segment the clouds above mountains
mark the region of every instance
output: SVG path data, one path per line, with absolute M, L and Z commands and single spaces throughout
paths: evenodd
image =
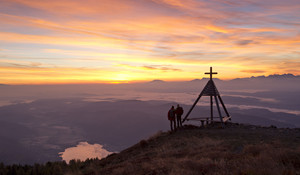
M 220 78 L 236 78 L 238 74 L 243 77 L 249 76 L 249 72 L 241 71 L 248 69 L 264 69 L 266 74 L 283 73 L 287 70 L 298 75 L 299 65 L 299 54 L 294 53 L 299 49 L 300 37 L 298 29 L 300 14 L 300 1 L 292 0 L 281 1 L 277 0 L 260 1 L 256 0 L 239 1 L 231 0 L 222 1 L 218 0 L 207 1 L 203 0 L 119 0 L 112 1 L 106 0 L 97 1 L 93 0 L 82 1 L 76 0 L 45 1 L 31 0 L 5 0 L 0 2 L 0 41 L 1 45 L 0 56 L 0 69 L 10 69 L 0 72 L 8 75 L 30 73 L 12 64 L 8 66 L 3 59 L 8 59 L 18 64 L 22 61 L 37 63 L 39 69 L 47 70 L 74 69 L 77 77 L 59 75 L 59 79 L 85 81 L 94 81 L 107 82 L 114 81 L 119 74 L 123 74 L 127 81 L 156 79 L 155 75 L 160 74 L 164 69 L 150 69 L 138 70 L 134 68 L 146 65 L 172 65 L 174 73 L 162 78 L 169 80 L 174 80 L 183 73 L 187 79 L 197 78 L 199 71 L 212 65 L 223 72 Z M 14 81 L 4 76 L 5 83 L 32 82 L 28 77 L 18 76 Z M 42 75 L 38 73 L 31 75 L 35 81 L 43 83 L 41 76 L 51 79 L 51 75 Z M 81 72 L 85 70 L 89 70 L 90 74 L 97 74 L 103 72 L 97 77 L 91 77 Z M 133 69 L 121 68 L 117 65 L 130 65 Z M 292 69 L 289 63 L 293 63 Z M 101 78 L 104 74 L 106 78 Z

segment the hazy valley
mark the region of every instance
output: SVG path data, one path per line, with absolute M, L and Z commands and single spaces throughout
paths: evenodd
M 1 96 L 0 119 L 0 148 L 0 161 L 7 164 L 18 163 L 24 164 L 43 163 L 49 161 L 61 160 L 58 153 L 63 152 L 66 148 L 74 147 L 81 142 L 86 142 L 92 146 L 99 143 L 106 150 L 110 152 L 118 152 L 161 130 L 166 131 L 170 128 L 166 115 L 171 105 L 182 104 L 186 113 L 206 83 L 207 79 L 184 82 L 165 82 L 156 80 L 148 83 L 111 85 L 107 84 L 73 85 L 30 85 L 24 86 L 0 85 Z M 300 127 L 300 78 L 296 76 L 261 77 L 245 79 L 239 79 L 228 81 L 214 80 L 234 122 L 245 123 L 266 126 L 274 125 L 278 127 Z M 203 98 L 190 116 L 195 117 L 209 117 L 208 99 Z M 200 124 L 190 122 L 186 124 Z M 104 151 L 99 148 L 98 152 Z

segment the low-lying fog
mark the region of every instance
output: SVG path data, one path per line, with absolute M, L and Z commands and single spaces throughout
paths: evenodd
M 19 163 L 24 164 L 43 163 L 48 161 L 65 160 L 76 158 L 83 160 L 88 157 L 97 157 L 101 158 L 112 152 L 118 152 L 154 134 L 160 130 L 167 131 L 169 127 L 167 112 L 172 105 L 181 104 L 186 113 L 200 93 L 208 80 L 204 79 L 185 82 L 165 82 L 156 80 L 152 82 L 136 84 L 123 84 L 115 85 L 101 84 L 79 85 L 30 85 L 24 86 L 0 85 L 0 161 L 6 164 Z M 215 80 L 216 85 L 234 122 L 246 123 L 267 126 L 274 125 L 280 127 L 300 127 L 300 77 L 294 77 L 278 76 L 276 77 L 239 79 L 228 81 Z M 209 117 L 209 97 L 203 97 L 191 114 L 191 117 Z

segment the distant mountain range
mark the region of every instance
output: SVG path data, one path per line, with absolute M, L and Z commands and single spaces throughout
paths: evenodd
M 241 80 L 258 79 L 256 80 L 263 79 L 297 79 L 299 78 L 300 80 L 300 75 L 294 75 L 290 73 L 286 73 L 288 74 L 276 74 L 265 76 L 264 75 L 258 76 L 253 76 L 245 78 L 236 78 L 231 80 Z M 153 80 L 148 83 L 152 83 L 154 84 L 158 83 L 162 83 L 167 82 L 162 80 L 157 79 L 155 80 Z M 199 82 L 203 80 L 209 80 L 209 78 L 205 78 L 207 77 L 200 79 L 194 79 L 190 81 L 187 82 Z M 224 81 L 218 78 L 213 78 L 213 80 L 218 81 Z
M 280 74 L 282 75 L 278 74 L 275 74 L 267 76 L 261 75 L 263 76 L 257 76 L 255 77 L 256 76 L 249 77 L 252 79 L 289 79 L 296 78 L 300 78 L 300 77 L 298 74 L 297 76 L 289 73 L 287 74 Z M 250 79 L 248 78 L 239 78 L 242 79 Z
M 228 81 L 245 80 L 264 80 L 268 79 L 272 80 L 281 79 L 279 80 L 288 79 L 300 79 L 300 75 L 296 75 L 289 73 L 285 74 L 275 74 L 266 76 L 264 75 L 258 76 L 254 76 L 243 78 L 236 78 Z M 156 85 L 164 83 L 166 83 L 169 81 L 159 80 L 161 79 L 157 79 L 147 82 L 150 84 Z M 209 80 L 209 78 L 205 77 L 201 78 L 203 79 L 194 79 L 186 82 L 188 82 L 195 83 L 200 82 L 204 80 Z M 213 78 L 214 81 L 225 81 L 218 78 Z M 10 84 L 1 84 L 0 82 L 0 86 L 6 86 Z

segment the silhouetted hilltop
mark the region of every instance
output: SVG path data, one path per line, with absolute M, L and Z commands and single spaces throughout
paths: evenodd
M 194 79 L 189 82 L 198 82 L 202 80 L 200 79 Z
M 218 78 L 213 78 L 214 81 L 223 81 Z M 200 80 L 203 80 L 207 81 L 211 78 L 207 78 L 205 77 Z
M 165 81 L 157 79 L 155 80 L 153 80 L 148 83 L 152 83 L 150 84 L 158 83 L 165 83 Z
M 244 125 L 232 123 L 228 123 L 226 129 L 222 129 L 219 124 L 199 128 L 194 126 L 189 126 L 174 133 L 158 133 L 147 140 L 142 140 L 137 144 L 117 154 L 114 154 L 98 162 L 98 169 L 94 170 L 100 174 L 197 174 L 293 174 L 300 171 L 300 150 L 298 149 L 300 145 L 300 129 L 278 129 L 274 126 L 268 127 L 262 127 L 250 125 Z
M 267 76 L 261 75 L 263 76 L 253 76 L 249 78 L 238 78 L 233 80 L 244 80 L 255 79 L 260 80 L 260 79 L 264 80 L 269 79 L 275 79 L 273 80 L 278 79 L 278 80 L 283 79 L 300 79 L 300 78 L 299 74 L 298 76 L 288 73 L 286 74 L 275 74 Z
M 300 79 L 300 75 L 294 75 L 290 73 L 285 73 L 287 74 L 276 74 L 265 76 L 264 75 L 258 76 L 254 76 L 243 78 L 238 78 L 230 80 L 228 81 L 232 81 L 235 82 L 240 80 L 241 81 L 258 80 L 287 80 L 296 79 Z M 211 78 L 205 77 L 201 78 L 203 79 L 194 79 L 189 81 L 183 82 L 181 83 L 187 83 L 185 82 L 192 83 L 201 83 L 206 82 Z M 161 80 L 160 80 L 156 79 L 158 80 L 153 80 L 147 83 L 154 84 L 168 83 L 168 82 Z M 213 80 L 217 82 L 220 82 L 225 81 L 218 78 L 213 78 Z M 181 82 L 176 82 L 179 83 Z
M 275 74 L 267 76 L 260 76 L 256 77 L 252 76 L 251 78 L 259 78 L 266 79 L 264 78 L 273 79 L 287 79 L 296 78 L 300 78 L 300 76 L 296 76 L 292 74 L 288 73 L 289 74 L 285 74 L 279 75 L 281 74 Z
M 0 165 L 0 173 L 7 174 L 14 169 L 15 174 L 27 174 L 52 174 L 122 174 L 187 174 L 259 174 L 270 174 L 274 175 L 278 174 L 298 174 L 300 171 L 300 129 L 277 128 L 273 126 L 265 127 L 232 123 L 227 123 L 226 128 L 223 130 L 219 123 L 200 128 L 195 126 L 188 126 L 173 133 L 167 132 L 159 132 L 146 140 L 142 140 L 135 145 L 119 153 L 115 153 L 101 160 L 96 159 L 88 160 L 84 162 L 76 161 L 71 161 L 69 165 L 62 162 L 50 162 L 44 165 L 24 166 L 6 166 Z

